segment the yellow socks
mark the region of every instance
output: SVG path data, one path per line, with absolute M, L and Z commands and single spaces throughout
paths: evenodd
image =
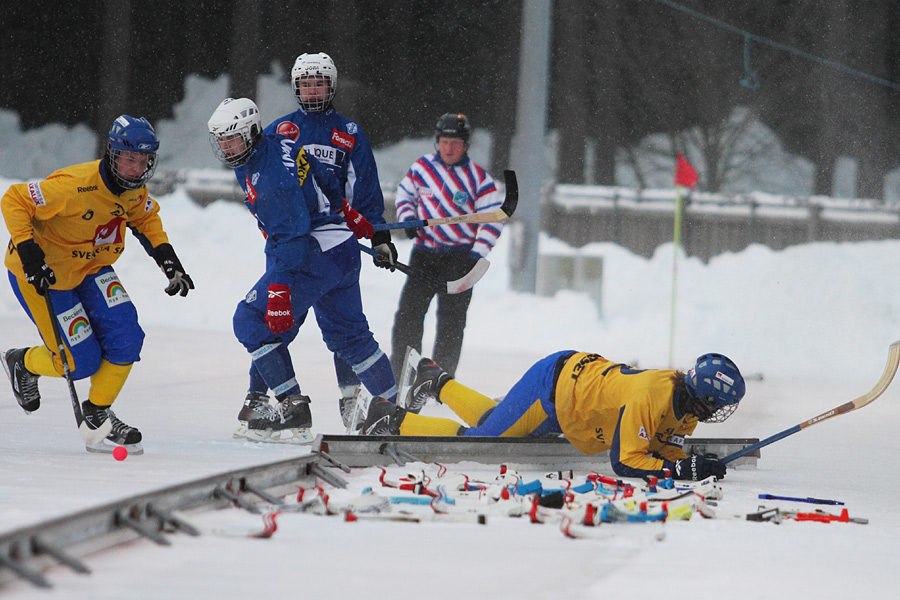
M 91 376 L 91 385 L 89 393 L 89 398 L 92 403 L 99 406 L 109 406 L 113 403 L 123 387 L 132 367 L 132 364 L 122 365 L 116 365 L 109 362 L 104 359 L 101 363 L 100 367 L 96 373 Z
M 33 347 L 28 350 L 24 357 L 25 366 L 27 370 L 37 375 L 53 377 L 61 377 L 63 374 L 62 364 L 60 360 L 58 370 L 55 363 L 53 354 L 47 347 L 42 345 Z
M 494 400 L 451 379 L 440 390 L 440 400 L 455 412 L 468 426 L 476 426 L 484 414 L 489 410 L 496 408 L 497 404 Z
M 400 434 L 406 436 L 456 436 L 461 424 L 451 419 L 424 416 L 413 413 L 407 413 L 400 426 Z

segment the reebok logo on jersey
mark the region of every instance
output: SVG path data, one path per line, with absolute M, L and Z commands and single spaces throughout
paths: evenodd
M 332 143 L 349 151 L 355 146 L 355 138 L 350 134 L 338 131 L 337 129 L 333 129 L 331 139 Z
M 288 138 L 296 142 L 299 137 L 299 129 L 296 124 L 290 121 L 283 121 L 277 125 L 276 130 L 277 134 Z
M 97 191 L 98 190 L 98 186 L 89 186 L 85 187 L 76 187 L 77 193 L 84 193 L 88 192 Z
M 47 205 L 44 198 L 39 183 L 28 183 L 27 187 L 29 195 L 34 205 L 38 207 Z

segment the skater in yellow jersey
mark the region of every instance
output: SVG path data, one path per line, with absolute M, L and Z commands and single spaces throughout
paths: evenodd
M 133 455 L 142 452 L 140 431 L 122 422 L 110 408 L 125 383 L 133 363 L 139 360 L 144 334 L 138 323 L 137 312 L 112 266 L 124 250 L 126 227 L 131 229 L 168 278 L 167 294 L 185 296 L 194 286 L 175 253 L 162 226 L 158 204 L 149 195 L 146 184 L 155 171 L 159 141 L 148 120 L 124 115 L 113 121 L 103 159 L 60 169 L 42 181 L 12 185 L 1 199 L 2 212 L 11 237 L 5 259 L 13 292 L 41 335 L 45 345 L 3 351 L 2 361 L 19 405 L 29 414 L 40 407 L 39 376 L 63 377 L 64 371 L 51 319 L 59 324 L 73 380 L 91 378 L 89 397 L 81 404 L 86 426 L 95 431 L 109 420 L 112 428 L 105 441 L 87 446 L 88 451 L 109 452 L 117 445 L 125 445 Z M 44 294 L 49 294 L 55 314 L 50 315 Z

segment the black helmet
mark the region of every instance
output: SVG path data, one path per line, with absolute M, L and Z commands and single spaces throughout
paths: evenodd
M 467 143 L 471 132 L 471 126 L 466 116 L 460 113 L 446 113 L 439 118 L 435 126 L 436 136 L 436 140 L 442 137 L 460 138 Z

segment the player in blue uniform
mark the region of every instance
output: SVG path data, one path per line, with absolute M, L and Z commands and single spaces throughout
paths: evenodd
M 300 106 L 297 110 L 275 120 L 265 128 L 264 133 L 276 133 L 301 143 L 307 155 L 313 157 L 336 175 L 348 208 L 341 212 L 358 238 L 372 238 L 372 246 L 392 262 L 396 261 L 397 253 L 388 230 L 374 233 L 367 225 L 384 223 L 384 202 L 372 149 L 367 137 L 359 125 L 337 111 L 333 105 L 338 76 L 337 68 L 329 55 L 324 53 L 304 53 L 297 57 L 291 73 L 293 91 Z M 336 375 L 341 394 L 340 407 L 345 427 L 348 423 L 352 401 L 359 389 L 360 381 L 350 366 L 336 354 L 334 358 Z M 256 370 L 251 366 L 249 391 L 245 403 L 250 404 L 268 401 L 266 385 Z
M 336 177 L 293 140 L 276 134 L 263 134 L 259 112 L 253 101 L 245 98 L 223 100 L 208 122 L 210 142 L 219 160 L 232 169 L 247 195 L 247 204 L 266 238 L 266 272 L 239 303 L 234 316 L 234 334 L 249 351 L 258 376 L 275 394 L 277 405 L 244 406 L 238 418 L 247 424 L 234 435 L 257 441 L 304 443 L 312 442 L 309 398 L 301 394 L 287 347 L 295 337 L 308 310 L 312 307 L 327 347 L 347 362 L 369 391 L 393 401 L 397 391 L 389 360 L 376 343 L 363 313 L 359 287 L 360 255 L 358 244 L 339 211 L 344 201 Z

